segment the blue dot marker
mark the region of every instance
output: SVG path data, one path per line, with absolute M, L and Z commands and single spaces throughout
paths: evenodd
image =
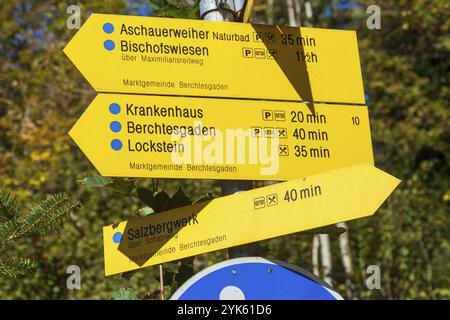
M 122 238 L 122 233 L 120 232 L 116 232 L 115 234 L 114 232 L 113 238 L 113 242 L 116 243 L 120 243 L 120 242 Z
M 103 31 L 108 34 L 110 34 L 114 32 L 114 26 L 110 23 L 105 23 L 103 26 Z
M 114 121 L 110 123 L 110 127 L 111 131 L 116 132 L 116 133 L 121 131 L 122 127 L 120 123 L 121 122 L 115 121 Z
M 111 40 L 106 40 L 104 43 L 104 47 L 105 49 L 110 51 L 114 50 L 115 46 L 115 43 Z
M 121 109 L 119 104 L 115 103 L 111 103 L 113 104 L 110 104 L 109 109 L 110 112 L 115 115 L 120 113 Z
M 121 141 L 117 139 L 115 139 L 111 141 L 111 148 L 116 151 L 117 151 L 121 150 L 122 146 L 123 146 Z

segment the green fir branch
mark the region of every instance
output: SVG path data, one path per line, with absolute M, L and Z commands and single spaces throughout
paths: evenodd
M 18 219 L 20 217 L 21 209 L 21 203 L 17 201 L 16 200 L 11 193 L 9 193 L 3 186 L 1 187 L 0 188 L 0 217 L 4 217 L 8 220 L 14 219 Z
M 36 268 L 37 266 L 36 262 L 30 259 L 19 257 L 13 257 L 3 261 L 0 259 L 0 275 L 4 275 L 10 277 L 15 278 L 28 272 Z
M 27 215 L 22 219 L 16 237 L 20 237 L 37 232 L 44 236 L 58 229 L 62 223 L 69 215 L 71 211 L 79 206 L 78 202 L 71 199 L 69 195 L 62 193 L 51 196 L 45 200 L 42 201 L 31 209 Z
M 17 202 L 4 188 L 0 188 L 0 214 L 6 218 L 6 222 L 0 223 L 0 247 L 1 247 L 21 237 L 35 233 L 38 233 L 44 236 L 58 229 L 64 220 L 69 216 L 70 212 L 79 206 L 78 202 L 71 199 L 70 196 L 64 193 L 53 195 L 40 202 L 29 210 L 27 214 L 21 216 L 21 203 Z M 32 260 L 20 257 L 14 257 L 4 260 L 0 260 L 0 275 L 16 278 L 35 268 L 37 264 Z
M 19 227 L 19 223 L 17 220 L 13 219 L 0 224 L 0 247 L 5 245 L 9 242 L 17 238 L 17 234 L 19 230 L 18 225 Z
M 58 229 L 62 223 L 68 216 L 72 210 L 78 207 L 79 203 L 73 200 L 66 194 L 56 194 L 58 195 L 51 196 L 47 199 L 42 201 L 31 209 L 28 214 L 20 219 L 13 219 L 0 224 L 0 246 L 23 236 L 34 233 L 39 233 L 44 236 Z

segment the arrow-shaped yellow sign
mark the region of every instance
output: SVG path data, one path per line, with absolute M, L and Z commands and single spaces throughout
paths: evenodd
M 401 181 L 369 164 L 361 164 L 282 183 L 212 200 L 208 203 L 202 203 L 108 226 L 103 227 L 105 264 L 105 274 L 110 275 L 199 254 L 329 225 L 372 215 Z
M 326 102 L 365 104 L 356 34 L 352 31 L 306 28 L 298 28 L 178 19 L 99 14 L 92 14 L 64 49 L 66 54 L 97 92 L 110 92 L 225 97 Z
M 303 103 L 201 98 L 112 94 L 99 94 L 71 130 L 70 135 L 103 176 L 216 179 L 285 180 L 360 163 L 373 163 L 373 156 L 367 107 L 315 104 L 313 112 Z

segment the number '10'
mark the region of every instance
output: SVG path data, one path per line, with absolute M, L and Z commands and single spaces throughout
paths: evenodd
M 352 117 L 352 121 L 353 125 L 359 126 L 358 125 L 360 124 L 360 120 L 359 117 L 355 116 L 356 117 Z

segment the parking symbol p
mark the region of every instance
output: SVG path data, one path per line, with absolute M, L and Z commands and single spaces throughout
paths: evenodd
M 271 110 L 263 110 L 262 112 L 262 116 L 264 121 L 272 121 L 273 119 L 273 111 Z
M 254 35 L 254 41 L 257 42 L 263 42 L 264 40 L 264 33 L 262 32 L 255 32 Z
M 253 49 L 251 48 L 243 48 L 242 51 L 243 57 L 246 58 L 252 58 L 253 56 Z
M 252 136 L 254 137 L 258 137 L 262 135 L 262 128 L 260 127 L 253 127 L 251 128 L 252 132 Z

